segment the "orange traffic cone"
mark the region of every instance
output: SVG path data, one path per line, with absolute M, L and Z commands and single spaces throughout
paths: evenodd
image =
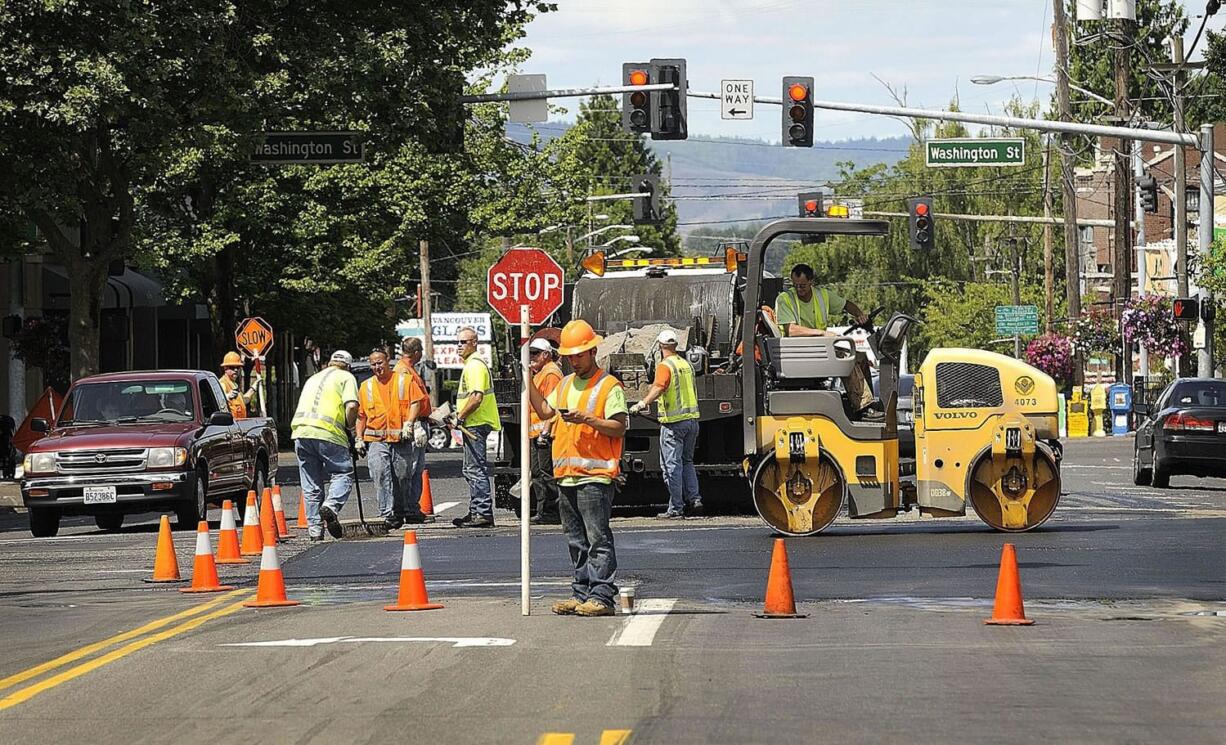
M 180 592 L 187 593 L 203 593 L 225 591 L 235 589 L 231 586 L 220 586 L 219 579 L 211 547 L 207 521 L 200 521 L 198 525 L 197 541 L 194 562 L 192 584 L 190 588 L 180 588 Z
M 259 507 L 259 523 L 262 537 L 263 545 L 274 544 L 278 542 L 274 511 L 270 487 L 264 487 Z
M 805 618 L 808 614 L 797 614 L 795 605 L 789 565 L 784 538 L 775 538 L 763 612 L 753 614 L 761 618 Z
M 988 625 L 1031 625 L 1035 622 L 1025 617 L 1019 574 L 1014 544 L 1006 543 L 1003 547 L 992 616 L 983 622 Z
M 242 603 L 246 607 L 278 607 L 300 605 L 299 601 L 287 599 L 283 574 L 277 556 L 275 544 L 268 544 L 263 547 L 256 599 Z
M 444 605 L 429 602 L 422 569 L 415 531 L 405 531 L 403 548 L 398 599 L 396 604 L 385 606 L 385 611 L 410 611 L 436 609 L 442 609 Z
M 434 509 L 430 479 L 428 469 L 424 469 L 421 476 L 422 484 L 421 496 L 419 500 L 420 511 L 427 516 L 434 516 Z
M 241 556 L 235 517 L 235 509 L 231 500 L 225 500 L 222 507 L 218 550 L 216 564 L 246 564 L 251 562 Z
M 144 580 L 153 583 L 178 582 L 182 581 L 180 574 L 172 538 L 169 517 L 163 514 L 160 520 L 159 534 L 155 554 L 155 561 L 152 578 Z
M 277 532 L 279 540 L 286 540 L 291 537 L 288 528 L 282 502 L 280 485 L 272 487 L 272 494 L 273 508 Z
M 295 528 L 305 530 L 309 528 L 309 524 L 307 518 L 307 514 L 305 496 L 305 492 L 300 492 L 300 505 L 297 516 Z
M 241 556 L 253 556 L 262 554 L 263 540 L 256 505 L 255 492 L 252 490 L 248 492 L 243 526 L 241 550 Z

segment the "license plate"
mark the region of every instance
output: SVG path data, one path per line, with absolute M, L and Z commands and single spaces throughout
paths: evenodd
M 84 499 L 84 504 L 111 504 L 116 503 L 116 488 L 112 486 L 105 486 L 103 487 L 84 487 L 83 493 Z

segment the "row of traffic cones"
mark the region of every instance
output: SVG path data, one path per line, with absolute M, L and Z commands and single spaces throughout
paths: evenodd
M 1015 546 L 1007 542 L 1003 547 L 992 616 L 983 623 L 990 625 L 1032 625 L 1033 621 L 1025 617 Z M 807 614 L 798 614 L 796 610 L 785 543 L 784 538 L 775 539 L 763 611 L 754 615 L 763 618 L 804 618 Z

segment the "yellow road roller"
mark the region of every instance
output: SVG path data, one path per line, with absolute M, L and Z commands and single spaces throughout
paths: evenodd
M 760 305 L 769 300 L 761 295 L 764 258 L 771 241 L 784 234 L 882 236 L 888 231 L 888 222 L 823 218 L 798 218 L 773 221 L 757 234 L 745 259 L 744 318 L 741 327 L 743 348 L 759 350 L 753 361 L 746 355 L 743 383 L 745 475 L 750 479 L 757 514 L 773 529 L 787 535 L 812 535 L 828 527 L 845 508 L 850 519 L 889 519 L 914 509 L 933 517 L 966 515 L 968 502 L 977 517 L 997 531 L 1028 531 L 1044 523 L 1053 514 L 1061 493 L 1057 387 L 1050 376 L 1018 360 L 984 350 L 947 348 L 930 351 L 915 376 L 913 396 L 914 453 L 900 454 L 897 404 L 900 355 L 916 319 L 896 313 L 879 327 L 863 324 L 879 366 L 879 389 L 883 412 L 870 418 L 852 411 L 840 381 L 850 378 L 858 364 L 854 339 L 848 336 L 785 337 Z

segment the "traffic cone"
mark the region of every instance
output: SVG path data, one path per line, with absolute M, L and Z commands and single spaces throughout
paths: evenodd
M 415 531 L 405 531 L 398 598 L 396 605 L 385 606 L 385 611 L 409 611 L 441 609 L 444 605 L 429 602 L 422 569 Z
M 422 513 L 427 516 L 434 516 L 434 509 L 430 479 L 428 469 L 423 469 L 421 478 L 422 484 L 421 496 L 419 500 L 419 506 Z
M 256 599 L 242 603 L 246 607 L 278 607 L 300 605 L 299 601 L 287 599 L 283 574 L 277 556 L 275 544 L 268 544 L 263 547 Z
M 159 534 L 155 554 L 155 561 L 152 578 L 145 580 L 146 582 L 159 583 L 178 582 L 182 581 L 180 574 L 172 538 L 169 517 L 163 514 L 160 520 Z
M 192 583 L 191 587 L 179 589 L 181 593 L 203 593 L 225 591 L 235 589 L 231 586 L 220 586 L 219 579 L 211 547 L 207 521 L 200 521 L 198 525 L 197 541 L 194 561 Z
M 242 558 L 239 545 L 235 516 L 235 509 L 231 500 L 225 500 L 222 507 L 218 550 L 216 564 L 248 564 L 249 560 Z
M 1025 617 L 1019 574 L 1014 544 L 1006 543 L 1003 547 L 992 616 L 983 622 L 988 625 L 1031 625 L 1035 622 Z
M 259 523 L 262 537 L 263 545 L 274 544 L 278 541 L 274 510 L 270 488 L 264 487 L 259 507 Z
M 242 525 L 243 521 L 243 516 L 242 516 L 238 507 L 237 500 L 232 505 L 233 517 L 235 526 Z
M 278 539 L 282 540 L 286 540 L 291 537 L 288 528 L 282 502 L 280 485 L 272 487 L 272 496 L 273 508 Z
M 305 492 L 300 492 L 300 505 L 297 516 L 295 528 L 305 530 L 309 528 L 309 524 L 307 518 L 307 514 L 305 496 Z
M 249 556 L 262 555 L 263 540 L 256 505 L 255 491 L 248 491 L 242 535 L 241 556 Z
M 789 565 L 784 538 L 775 538 L 763 612 L 753 614 L 760 618 L 805 618 L 808 614 L 797 614 L 795 605 Z

